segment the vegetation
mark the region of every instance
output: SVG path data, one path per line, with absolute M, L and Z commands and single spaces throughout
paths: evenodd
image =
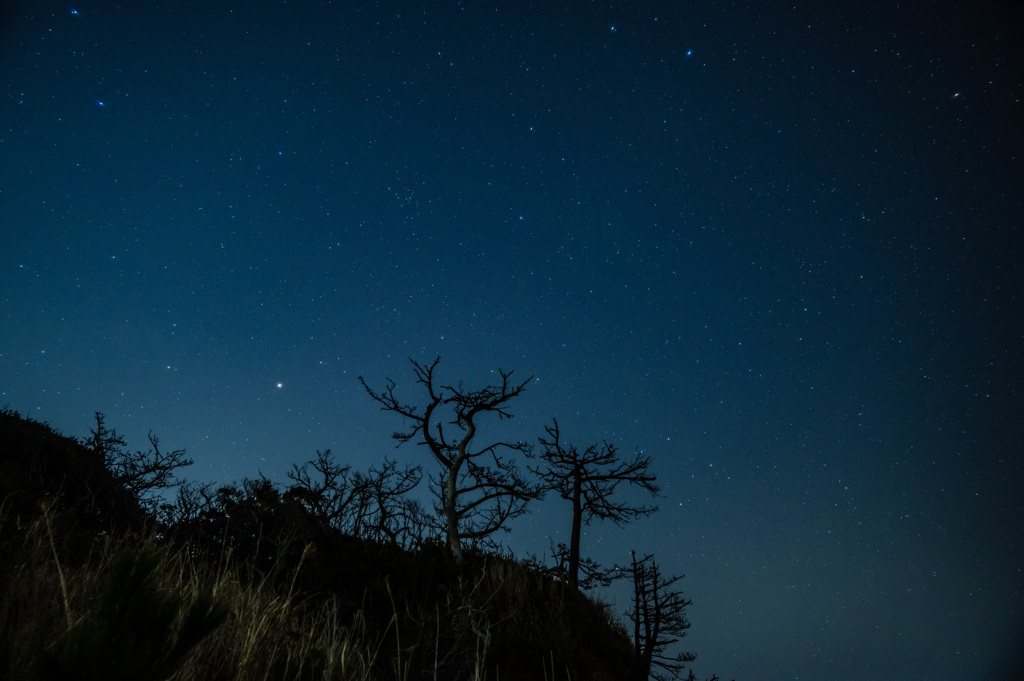
M 499 369 L 501 385 L 489 385 L 477 390 L 466 389 L 462 384 L 440 384 L 434 376 L 440 357 L 428 364 L 410 360 L 419 384 L 427 395 L 422 408 L 402 402 L 395 393 L 397 384 L 389 379 L 384 390 L 373 390 L 361 376 L 360 381 L 370 397 L 382 405 L 382 410 L 398 414 L 411 425 L 407 430 L 395 432 L 393 437 L 403 444 L 418 437 L 442 469 L 434 480 L 438 501 L 438 515 L 443 518 L 448 545 L 456 561 L 463 562 L 463 541 L 486 542 L 510 520 L 526 512 L 528 502 L 541 496 L 541 489 L 524 478 L 510 454 L 528 455 L 533 451 L 530 443 L 497 441 L 482 447 L 473 447 L 480 420 L 488 416 L 504 419 L 512 418 L 507 403 L 522 394 L 532 377 L 518 384 L 511 380 L 513 372 Z
M 633 626 L 634 662 L 634 678 L 638 681 L 645 681 L 650 678 L 660 681 L 676 678 L 688 662 L 695 660 L 695 654 L 682 652 L 671 655 L 666 653 L 666 648 L 680 640 L 691 626 L 685 615 L 685 608 L 693 603 L 671 587 L 683 577 L 679 576 L 665 577 L 651 554 L 637 560 L 634 550 L 629 568 L 633 587 L 633 604 L 628 616 Z
M 600 445 L 592 444 L 582 451 L 575 445 L 563 445 L 558 424 L 555 419 L 551 426 L 544 427 L 547 435 L 539 440 L 543 448 L 541 456 L 544 466 L 530 468 L 541 480 L 545 490 L 555 491 L 572 505 L 572 519 L 569 546 L 561 545 L 554 551 L 561 564 L 567 562 L 566 572 L 569 585 L 588 588 L 596 583 L 608 585 L 613 572 L 603 569 L 594 561 L 580 557 L 581 526 L 584 522 L 589 525 L 594 519 L 611 521 L 621 526 L 634 519 L 650 515 L 657 510 L 655 506 L 635 505 L 612 499 L 617 487 L 623 482 L 636 485 L 647 491 L 653 498 L 658 492 L 654 475 L 649 472 L 650 458 L 637 453 L 630 461 L 622 461 L 615 446 L 607 442 Z M 581 571 L 585 574 L 582 583 L 579 577 Z
M 162 452 L 151 434 L 149 450 L 132 452 L 99 414 L 90 438 L 78 440 L 58 434 L 48 426 L 5 409 L 0 410 L 0 678 L 29 681 L 57 679 L 282 680 L 544 679 L 565 681 L 644 679 L 654 668 L 675 678 L 692 655 L 665 657 L 666 634 L 681 636 L 687 599 L 666 590 L 674 581 L 661 578 L 649 556 L 633 564 L 645 601 L 628 614 L 640 634 L 633 635 L 606 605 L 581 592 L 555 570 L 502 553 L 486 543 L 468 543 L 454 556 L 443 507 L 436 518 L 404 496 L 420 482 L 421 471 L 387 460 L 363 474 L 337 462 L 328 451 L 291 471 L 287 487 L 259 477 L 221 488 L 184 481 L 175 474 L 190 462 L 182 451 Z

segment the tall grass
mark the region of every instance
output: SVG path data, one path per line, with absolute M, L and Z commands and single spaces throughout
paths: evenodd
M 589 652 L 597 645 L 611 649 L 623 642 L 601 607 L 568 587 L 506 558 L 478 555 L 465 569 L 393 591 L 386 576 L 371 597 L 369 586 L 349 585 L 366 589 L 362 606 L 335 592 L 312 593 L 295 588 L 304 564 L 318 558 L 309 545 L 295 570 L 276 584 L 226 550 L 214 556 L 159 542 L 148 533 L 98 537 L 84 557 L 67 550 L 60 523 L 47 511 L 25 526 L 0 516 L 0 632 L 0 676 L 15 681 L 117 680 L 222 681 L 410 681 L 422 679 L 514 681 L 518 679 L 572 680 L 615 678 L 615 672 Z
M 63 555 L 48 512 L 21 532 L 12 532 L 13 524 L 0 522 L 6 565 L 0 569 L 0 676 L 13 681 L 167 679 L 174 681 L 268 681 L 272 679 L 364 681 L 383 679 L 407 681 L 413 677 L 408 652 L 402 649 L 396 605 L 385 632 L 370 632 L 363 610 L 347 611 L 332 594 L 298 597 L 291 592 L 279 593 L 267 581 L 254 581 L 247 566 L 234 564 L 227 553 L 217 561 L 203 560 L 186 550 L 161 546 L 148 534 L 100 539 L 84 561 L 76 565 Z M 483 659 L 475 655 L 467 661 L 476 671 L 467 678 L 482 679 Z
M 266 582 L 251 584 L 244 566 L 198 559 L 184 550 L 161 547 L 148 535 L 100 539 L 84 562 L 74 565 L 64 560 L 47 513 L 22 532 L 12 532 L 13 523 L 1 523 L 6 564 L 0 570 L 0 676 L 11 680 L 124 679 L 224 680 L 315 679 L 367 680 L 377 678 L 374 671 L 383 643 L 367 633 L 362 612 L 345 613 L 331 596 L 307 602 L 274 591 Z

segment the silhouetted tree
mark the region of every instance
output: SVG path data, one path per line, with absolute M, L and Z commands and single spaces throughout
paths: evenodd
M 389 541 L 406 547 L 420 543 L 429 524 L 419 503 L 405 495 L 417 487 L 422 478 L 421 466 L 399 468 L 398 462 L 386 457 L 380 466 L 371 467 L 366 475 L 357 474 L 359 486 L 362 490 L 365 512 L 360 515 L 361 529 L 365 537 L 378 541 Z
M 160 506 L 158 514 L 158 521 L 165 527 L 175 526 L 181 529 L 195 524 L 215 507 L 216 493 L 213 483 L 200 483 L 193 481 L 186 481 L 178 486 L 173 500 Z
M 287 475 L 293 482 L 286 493 L 303 503 L 314 516 L 329 526 L 351 535 L 381 541 L 390 541 L 402 545 L 415 545 L 421 540 L 424 529 L 423 512 L 418 503 L 405 496 L 417 486 L 422 478 L 421 467 L 401 467 L 392 459 L 386 457 L 380 466 L 370 468 L 366 474 L 352 471 L 350 466 L 336 463 L 329 449 L 323 452 L 318 451 L 316 460 L 306 462 L 302 466 L 294 465 Z
M 638 560 L 635 553 L 631 551 L 632 565 L 625 569 L 631 577 L 633 585 L 633 601 L 629 616 L 633 629 L 635 681 L 646 681 L 651 678 L 661 681 L 677 678 L 687 664 L 697 657 L 691 653 L 666 654 L 666 648 L 682 639 L 691 625 L 685 615 L 685 608 L 692 604 L 681 592 L 671 589 L 683 576 L 664 577 L 651 554 Z
M 351 518 L 358 516 L 359 496 L 358 487 L 352 479 L 353 472 L 350 466 L 336 463 L 330 449 L 323 452 L 317 450 L 317 458 L 300 465 L 294 465 L 286 476 L 294 482 L 290 487 L 291 495 L 308 508 L 312 515 L 329 526 L 345 532 L 351 532 Z
M 506 404 L 522 393 L 532 377 L 520 383 L 511 382 L 512 371 L 499 370 L 501 385 L 490 385 L 478 390 L 468 390 L 461 385 L 439 385 L 434 374 L 440 358 L 429 365 L 410 359 L 419 385 L 426 391 L 426 404 L 421 408 L 402 402 L 395 393 L 397 384 L 389 378 L 385 390 L 373 390 L 361 376 L 360 382 L 371 397 L 382 405 L 382 410 L 397 413 L 410 423 L 410 427 L 393 435 L 400 445 L 419 437 L 417 444 L 426 445 L 443 470 L 433 480 L 438 494 L 439 512 L 444 519 L 448 545 L 456 561 L 463 563 L 462 544 L 464 539 L 479 541 L 487 539 L 509 520 L 525 512 L 528 501 L 539 496 L 539 489 L 522 477 L 513 459 L 501 456 L 502 451 L 530 455 L 532 448 L 529 443 L 497 441 L 481 448 L 472 448 L 481 415 L 496 415 L 499 420 L 512 417 Z
M 126 441 L 112 429 L 106 429 L 105 416 L 99 412 L 95 412 L 96 428 L 90 431 L 91 437 L 82 443 L 103 458 L 104 464 L 121 484 L 142 503 L 152 509 L 157 503 L 159 491 L 181 484 L 181 480 L 174 477 L 175 470 L 194 464 L 193 460 L 185 457 L 185 450 L 161 452 L 158 439 L 150 430 L 148 437 L 151 448 L 147 451 L 137 450 L 133 452 L 127 449 Z
M 569 546 L 562 544 L 555 550 L 556 558 L 568 558 L 565 569 L 569 583 L 575 587 L 580 585 L 580 571 L 584 573 L 583 587 L 610 581 L 607 575 L 595 561 L 580 558 L 581 525 L 595 520 L 609 520 L 620 526 L 634 519 L 647 516 L 657 510 L 656 506 L 634 505 L 612 499 L 620 483 L 637 485 L 655 497 L 659 491 L 654 482 L 657 478 L 648 472 L 651 458 L 638 452 L 628 462 L 621 459 L 615 446 L 605 441 L 600 445 L 592 444 L 582 451 L 574 445 L 567 446 L 562 443 L 557 419 L 551 425 L 544 427 L 548 436 L 539 438 L 544 450 L 539 455 L 545 466 L 530 468 L 540 478 L 545 489 L 550 489 L 572 503 L 572 521 Z
M 83 539 L 95 533 L 107 534 L 120 530 L 141 527 L 147 519 L 136 495 L 124 487 L 106 464 L 102 454 L 85 445 L 82 440 L 61 435 L 48 425 L 20 415 L 15 411 L 3 407 L 0 411 L 0 508 L 0 525 L 6 520 L 23 527 L 40 515 L 41 503 L 55 512 L 65 530 L 74 525 L 74 533 L 62 532 L 64 536 Z

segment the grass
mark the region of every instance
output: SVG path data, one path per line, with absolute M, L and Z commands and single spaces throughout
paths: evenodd
M 268 679 L 375 679 L 383 641 L 370 636 L 361 612 L 345 613 L 331 596 L 305 602 L 288 593 L 277 593 L 267 582 L 252 584 L 244 565 L 234 565 L 227 556 L 218 563 L 195 558 L 186 551 L 158 545 L 151 536 L 135 535 L 100 540 L 83 563 L 71 566 L 62 562 L 47 513 L 18 536 L 0 536 L 12 558 L 4 567 L 0 607 L 0 675 L 12 680 L 89 679 L 169 679 L 254 681 Z
M 167 679 L 174 681 L 376 680 L 449 679 L 512 681 L 519 679 L 570 679 L 567 652 L 582 647 L 574 638 L 594 635 L 581 622 L 593 622 L 602 618 L 601 607 L 505 557 L 480 556 L 458 575 L 398 590 L 398 598 L 385 578 L 386 603 L 365 587 L 363 607 L 352 608 L 350 600 L 329 592 L 309 593 L 295 588 L 305 562 L 315 558 L 316 550 L 310 545 L 284 585 L 274 585 L 228 551 L 212 556 L 157 541 L 150 533 L 98 537 L 82 561 L 69 557 L 52 511 L 47 510 L 30 524 L 17 527 L 23 521 L 0 517 L 0 544 L 7 562 L 0 570 L 0 675 L 13 681 Z M 584 664 L 576 666 L 588 673 L 575 678 L 603 678 Z

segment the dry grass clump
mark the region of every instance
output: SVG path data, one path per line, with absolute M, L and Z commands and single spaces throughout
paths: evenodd
M 0 572 L 0 676 L 13 680 L 167 679 L 197 681 L 295 679 L 373 680 L 384 641 L 369 635 L 361 612 L 343 613 L 333 597 L 302 601 L 287 593 L 277 593 L 265 583 L 252 583 L 244 566 L 233 565 L 228 554 L 213 565 L 182 550 L 158 545 L 152 537 L 139 535 L 101 539 L 81 565 L 69 564 L 62 554 L 60 537 L 53 534 L 48 513 L 19 533 L 11 523 L 0 523 L 5 556 L 10 558 Z
M 82 680 L 259 681 L 281 680 L 406 681 L 413 679 L 483 680 L 604 678 L 609 665 L 592 657 L 596 639 L 604 649 L 613 650 L 627 639 L 611 623 L 603 607 L 554 579 L 505 557 L 477 553 L 463 568 L 407 579 L 417 557 L 409 553 L 409 564 L 389 574 L 382 563 L 376 585 L 311 591 L 301 589 L 301 573 L 323 558 L 308 544 L 296 566 L 274 581 L 226 549 L 213 556 L 139 532 L 96 537 L 83 555 L 80 541 L 65 542 L 67 520 L 46 509 L 32 522 L 0 516 L 0 677 L 18 681 Z M 361 607 L 352 597 L 353 589 L 365 589 Z

